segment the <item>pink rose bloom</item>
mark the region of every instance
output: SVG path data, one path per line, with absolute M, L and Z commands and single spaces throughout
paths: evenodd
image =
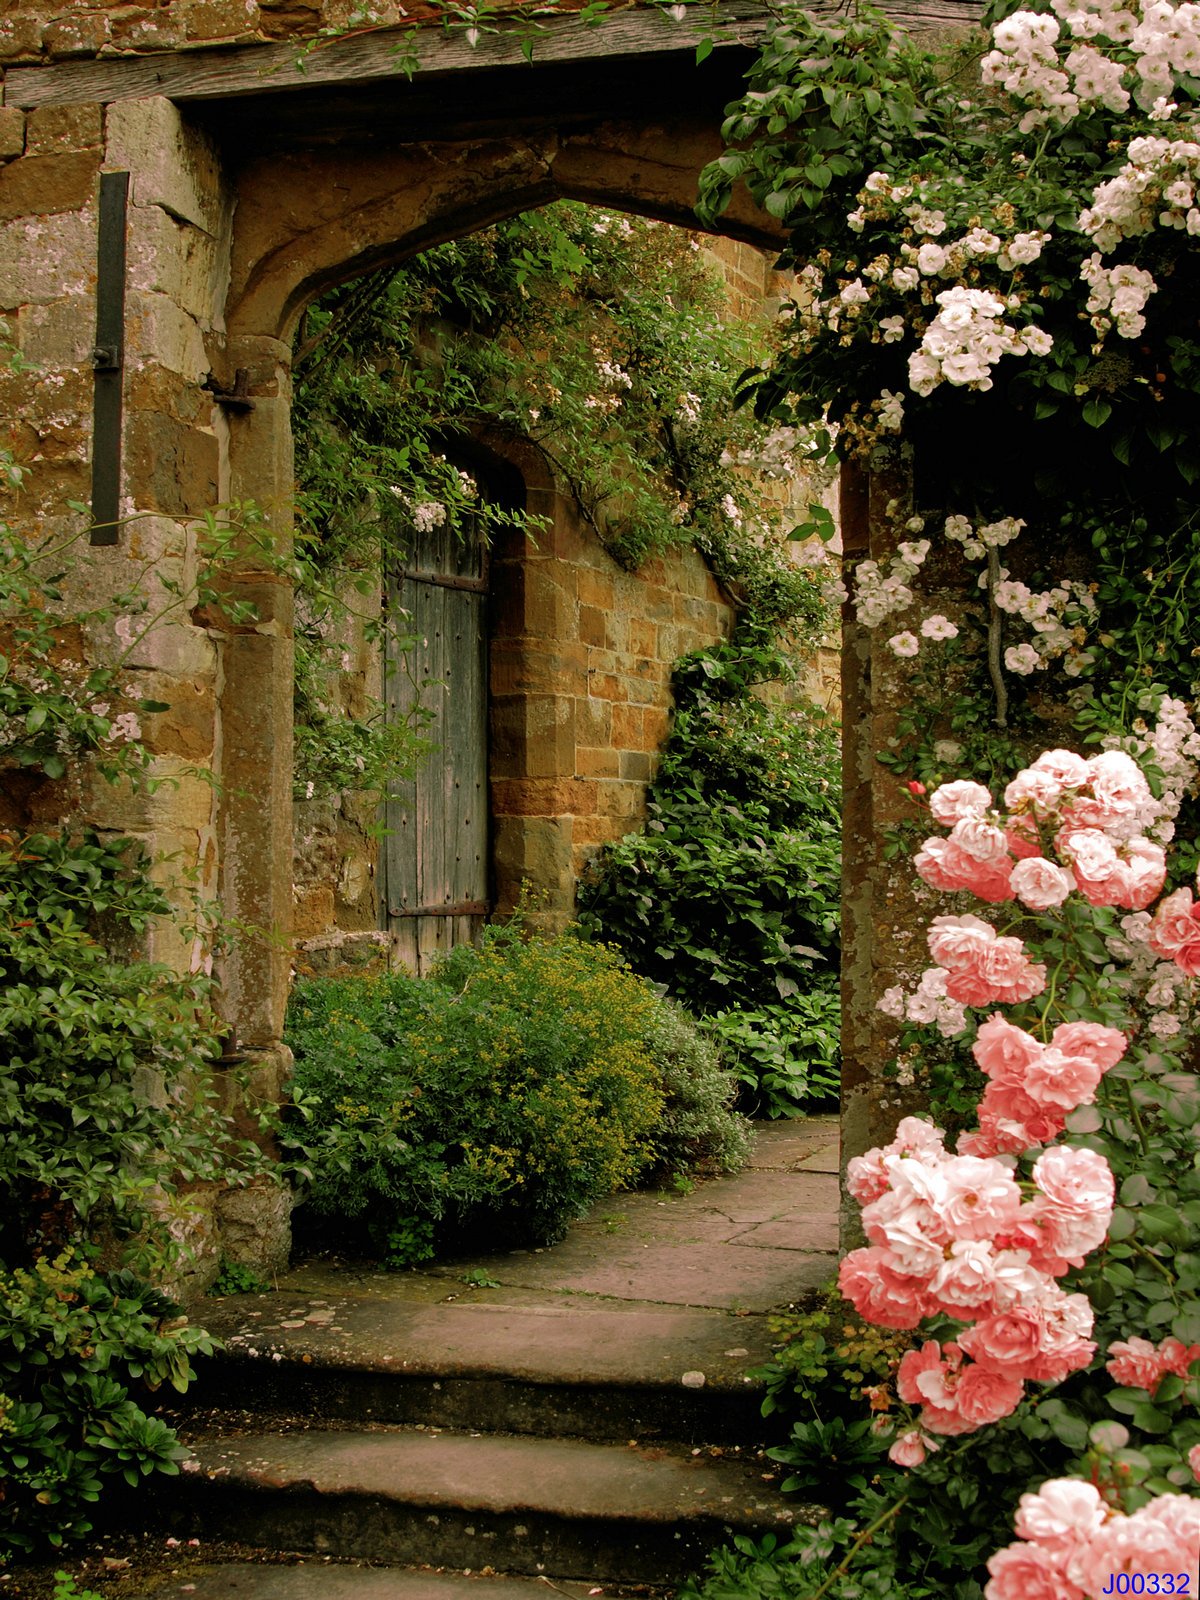
M 1164 1373 L 1158 1350 L 1151 1341 L 1135 1336 L 1126 1341 L 1114 1341 L 1109 1348 L 1109 1359 L 1106 1363 L 1106 1369 L 1116 1383 L 1122 1386 L 1141 1388 L 1153 1395 Z
M 959 1154 L 947 1160 L 940 1170 L 945 1188 L 943 1198 L 932 1203 L 950 1238 L 957 1240 L 988 1240 L 999 1230 L 1015 1221 L 1020 1211 L 1021 1194 L 1009 1168 L 998 1161 Z
M 1047 967 L 1029 962 L 1021 939 L 1006 936 L 999 937 L 950 969 L 946 987 L 947 996 L 966 1005 L 1013 1004 L 1029 999 L 1045 989 Z
M 984 1240 L 958 1240 L 951 1247 L 951 1254 L 928 1284 L 928 1298 L 940 1309 L 958 1320 L 967 1321 L 987 1314 L 992 1308 L 995 1289 L 995 1275 L 991 1245 Z
M 1199 1484 L 1200 1482 L 1200 1442 L 1189 1450 L 1188 1457 L 1188 1463 L 1194 1477 Z
M 993 1241 L 998 1248 L 1027 1256 L 1030 1267 L 1040 1276 L 1061 1277 L 1070 1268 L 1070 1262 L 1054 1249 L 1051 1232 L 1042 1225 L 1042 1219 L 1032 1206 L 1022 1206 L 1022 1214 L 1015 1226 L 1007 1230 Z
M 1200 1358 L 1200 1344 L 1185 1346 L 1178 1339 L 1168 1335 L 1159 1345 L 1159 1358 L 1164 1371 L 1186 1379 L 1191 1376 L 1191 1368 Z
M 887 1251 L 894 1270 L 902 1274 L 927 1278 L 938 1269 L 943 1259 L 944 1230 L 934 1212 L 927 1206 L 904 1195 L 890 1191 L 863 1209 L 862 1220 L 864 1231 L 871 1242 Z
M 1012 863 L 1005 847 L 1005 855 L 992 861 L 981 861 L 969 854 L 953 838 L 944 840 L 929 838 L 914 858 L 914 868 L 919 876 L 932 887 L 947 892 L 964 890 L 989 903 L 1000 903 L 1012 899 L 1009 881 Z
M 995 864 L 1008 858 L 1007 839 L 1003 829 L 989 823 L 981 816 L 969 815 L 962 818 L 955 824 L 948 841 L 975 862 L 986 864 Z
M 1048 1283 L 1038 1307 L 1043 1319 L 1042 1351 L 1029 1374 L 1030 1379 L 1043 1382 L 1060 1382 L 1072 1372 L 1088 1366 L 1094 1357 L 1097 1345 L 1087 1336 L 1092 1330 L 1094 1315 L 1089 1299 L 1081 1294 L 1065 1294 L 1056 1284 Z
M 1089 1021 L 1077 1021 L 1058 1025 L 1055 1029 L 1049 1043 L 1066 1054 L 1090 1056 L 1104 1073 L 1125 1055 L 1127 1047 L 1126 1037 L 1119 1030 Z
M 1074 827 L 1063 829 L 1056 837 L 1057 848 L 1071 861 L 1077 888 L 1091 904 L 1103 906 L 1117 904 L 1123 888 L 1124 871 L 1114 843 L 1099 829 Z
M 1074 879 L 1069 872 L 1040 856 L 1029 856 L 1018 862 L 1011 873 L 1010 886 L 1017 897 L 1028 909 L 1040 911 L 1057 907 L 1066 900 L 1074 887 Z
M 1166 876 L 1166 856 L 1162 846 L 1141 836 L 1128 841 L 1120 848 L 1124 863 L 1123 884 L 1123 897 L 1115 902 L 1119 906 L 1134 911 L 1146 909 L 1157 897 L 1163 888 Z
M 1112 1171 L 1102 1155 L 1088 1148 L 1064 1145 L 1046 1151 L 1039 1157 L 1032 1170 L 1033 1181 L 1050 1203 L 1066 1210 L 1089 1214 L 1103 1214 L 1110 1219 L 1114 1199 L 1115 1187 Z
M 1005 825 L 1006 836 L 1010 852 L 1017 858 L 1028 858 L 1040 856 L 1042 852 L 1042 845 L 1036 824 L 1031 816 L 1018 814 L 1009 817 Z
M 939 966 L 949 969 L 978 951 L 990 945 L 996 938 L 996 931 L 979 917 L 967 914 L 962 916 L 940 916 L 933 919 L 927 931 L 927 944 L 934 962 Z
M 1192 890 L 1185 888 L 1174 892 L 1161 902 L 1154 916 L 1149 936 L 1150 947 L 1159 955 L 1172 961 L 1191 977 L 1200 974 L 1200 904 L 1194 904 Z
M 1085 1548 L 1078 1550 L 1067 1562 L 1067 1576 L 1090 1594 L 1101 1595 L 1114 1576 L 1139 1574 L 1146 1580 L 1153 1574 L 1186 1575 L 1187 1587 L 1176 1586 L 1176 1593 L 1195 1595 L 1200 1577 L 1200 1498 L 1167 1493 L 1141 1507 L 1130 1516 L 1112 1515 Z
M 915 1329 L 928 1313 L 923 1280 L 896 1272 L 887 1251 L 875 1246 L 851 1251 L 840 1264 L 838 1282 L 840 1291 L 865 1320 L 877 1325 L 905 1330 Z
M 1014 1378 L 1025 1379 L 1040 1354 L 1043 1332 L 1042 1318 L 1033 1307 L 1014 1306 L 1008 1310 L 982 1319 L 959 1336 L 960 1346 L 980 1368 L 999 1372 Z
M 987 1566 L 990 1578 L 984 1590 L 985 1600 L 1086 1600 L 1084 1593 L 1078 1586 L 1068 1581 L 1053 1557 L 1036 1544 L 1018 1543 L 998 1550 L 988 1559 Z
M 975 782 L 960 780 L 941 785 L 932 792 L 929 803 L 931 812 L 935 819 L 947 827 L 951 827 L 965 817 L 981 817 L 993 806 L 991 793 L 983 786 Z
M 1021 1379 L 987 1368 L 971 1365 L 963 1369 L 953 1390 L 956 1412 L 972 1429 L 989 1425 L 1012 1413 L 1025 1393 Z
M 853 1157 L 848 1161 L 846 1171 L 846 1187 L 851 1196 L 861 1205 L 869 1204 L 889 1190 L 890 1182 L 884 1163 L 884 1150 L 876 1148 L 861 1156 Z
M 922 1346 L 906 1351 L 899 1364 L 896 1377 L 897 1392 L 901 1400 L 910 1405 L 920 1405 L 948 1401 L 949 1395 L 945 1386 L 947 1376 L 956 1374 L 961 1364 L 961 1353 L 957 1345 L 948 1342 L 943 1348 L 937 1341 L 926 1341 Z
M 941 1446 L 931 1437 L 925 1434 L 919 1429 L 912 1429 L 896 1439 L 889 1449 L 889 1459 L 898 1465 L 909 1468 L 921 1465 L 926 1458 L 928 1452 L 940 1450 Z
M 1110 828 L 1131 818 L 1153 801 L 1149 786 L 1138 764 L 1124 751 L 1106 751 L 1087 759 L 1089 794 L 1078 794 L 1063 811 L 1073 821 L 1088 827 Z
M 1000 1012 L 996 1012 L 979 1025 L 972 1053 L 981 1070 L 996 1082 L 1022 1085 L 1029 1067 L 1043 1054 L 1044 1046 L 1031 1035 L 1007 1021 Z
M 1048 774 L 1063 788 L 1078 788 L 1088 783 L 1091 776 L 1090 762 L 1072 751 L 1056 749 L 1040 754 L 1032 764 L 1031 771 Z
M 1086 1545 L 1103 1526 L 1108 1516 L 1108 1509 L 1098 1490 L 1092 1483 L 1074 1479 L 1047 1480 L 1037 1492 L 1022 1495 L 1014 1519 L 1014 1530 L 1020 1538 L 1034 1542 L 1064 1564 L 1080 1547 Z
M 1092 1057 L 1068 1055 L 1051 1045 L 1029 1066 L 1024 1083 L 1025 1092 L 1040 1106 L 1048 1106 L 1054 1110 L 1069 1112 L 1078 1106 L 1092 1103 L 1102 1075 L 1100 1068 Z

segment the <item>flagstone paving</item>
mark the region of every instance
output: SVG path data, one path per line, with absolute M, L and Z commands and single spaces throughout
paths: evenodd
M 730 1532 L 780 1532 L 812 1511 L 778 1495 L 778 1471 L 761 1454 L 760 1385 L 749 1373 L 770 1354 L 768 1315 L 830 1279 L 836 1267 L 838 1190 L 836 1118 L 760 1126 L 751 1163 L 741 1175 L 697 1184 L 691 1193 L 628 1193 L 608 1198 L 554 1247 L 455 1260 L 417 1272 L 383 1275 L 348 1262 L 316 1261 L 290 1271 L 269 1294 L 215 1300 L 203 1319 L 227 1344 L 196 1386 L 199 1401 L 220 1407 L 184 1420 L 193 1460 L 158 1503 L 174 1534 L 236 1541 L 260 1551 L 259 1562 L 188 1567 L 139 1593 L 207 1600 L 527 1600 L 533 1586 L 575 1595 L 674 1583 Z

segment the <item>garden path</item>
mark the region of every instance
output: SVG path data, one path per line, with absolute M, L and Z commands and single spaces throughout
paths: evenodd
M 548 1584 L 571 1596 L 674 1583 L 732 1529 L 759 1535 L 804 1514 L 777 1494 L 777 1471 L 754 1448 L 763 1441 L 759 1385 L 745 1375 L 770 1352 L 769 1314 L 830 1279 L 837 1259 L 837 1119 L 761 1125 L 748 1169 L 682 1193 L 655 1191 L 609 1197 L 554 1247 L 460 1260 L 402 1274 L 378 1274 L 336 1261 L 303 1266 L 281 1278 L 272 1293 L 217 1300 L 203 1319 L 227 1344 L 196 1387 L 201 1401 L 220 1400 L 220 1413 L 196 1413 L 184 1430 L 195 1456 L 164 1507 L 174 1532 L 201 1536 L 201 1560 L 142 1593 L 177 1600 L 464 1600 L 517 1600 Z M 203 1563 L 209 1541 L 234 1541 L 262 1552 L 244 1565 Z

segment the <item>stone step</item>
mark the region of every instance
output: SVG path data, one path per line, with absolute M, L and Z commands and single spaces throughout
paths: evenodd
M 585 1581 L 535 1579 L 400 1568 L 333 1565 L 301 1560 L 291 1564 L 227 1564 L 193 1567 L 165 1586 L 157 1583 L 151 1592 L 156 1600 L 270 1600 L 550 1600 L 554 1593 L 567 1596 L 567 1600 L 587 1600 L 600 1594 L 600 1588 Z
M 523 1300 L 420 1303 L 393 1289 L 390 1294 L 316 1296 L 295 1292 L 229 1298 L 204 1309 L 203 1322 L 226 1342 L 224 1352 L 200 1364 L 190 1403 L 232 1411 L 318 1416 L 338 1422 L 418 1423 L 488 1432 L 574 1436 L 593 1440 L 670 1439 L 689 1443 L 758 1442 L 763 1435 L 761 1385 L 746 1373 L 767 1360 L 771 1351 L 764 1317 L 682 1307 L 565 1302 L 563 1297 L 529 1295 Z
M 395 1565 L 435 1565 L 538 1576 L 542 1572 L 601 1583 L 670 1583 L 701 1567 L 709 1552 L 733 1532 L 786 1532 L 799 1513 L 778 1494 L 768 1461 L 637 1445 L 615 1446 L 568 1440 L 441 1433 L 435 1430 L 383 1427 L 373 1430 L 272 1432 L 198 1439 L 186 1472 L 156 1488 L 155 1497 L 176 1529 L 189 1525 L 199 1535 L 219 1527 L 222 1538 L 271 1548 L 368 1559 Z

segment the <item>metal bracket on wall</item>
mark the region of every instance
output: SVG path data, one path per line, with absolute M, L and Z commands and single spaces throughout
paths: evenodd
M 119 542 L 123 388 L 127 210 L 130 175 L 127 171 L 101 173 L 99 193 L 95 346 L 91 357 L 95 374 L 93 407 L 91 528 L 90 543 L 95 546 L 113 546 Z
M 201 386 L 212 395 L 217 404 L 226 409 L 245 413 L 254 410 L 255 404 L 249 393 L 249 374 L 247 368 L 240 368 L 236 370 L 233 390 L 222 388 L 214 374 L 210 373 Z

